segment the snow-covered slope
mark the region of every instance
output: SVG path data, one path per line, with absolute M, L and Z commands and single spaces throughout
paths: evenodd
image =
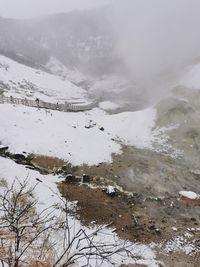
M 17 164 L 8 159 L 2 158 L 0 156 L 0 173 L 1 181 L 5 179 L 9 188 L 13 183 L 16 178 L 22 183 L 28 178 L 29 185 L 33 186 L 37 184 L 35 188 L 34 192 L 38 199 L 38 202 L 36 207 L 39 212 L 41 212 L 56 204 L 62 205 L 59 195 L 58 189 L 56 183 L 58 180 L 58 175 L 42 175 L 37 172 L 33 170 L 27 169 L 25 166 Z M 150 267 L 158 267 L 158 262 L 156 258 L 156 254 L 149 244 L 129 243 L 129 248 L 133 254 L 129 258 L 122 253 L 119 255 L 112 255 L 112 261 L 115 262 L 115 266 L 120 266 L 122 262 L 127 263 L 134 262 L 132 263 L 144 264 Z M 86 227 L 82 225 L 80 221 L 75 218 L 68 215 L 68 222 L 70 226 L 71 235 L 74 236 L 77 230 L 81 228 L 89 234 L 96 229 Z M 105 227 L 104 231 L 100 234 L 101 240 L 102 243 L 105 239 L 105 243 L 109 242 L 117 244 L 121 241 L 117 235 L 112 228 L 106 229 Z M 56 239 L 55 245 L 57 252 L 62 248 L 63 243 L 62 243 L 64 234 L 61 229 L 61 233 L 56 232 L 55 240 Z M 82 266 L 86 264 L 83 260 L 79 260 L 77 266 Z M 61 217 L 61 214 L 59 210 L 54 210 L 57 217 Z M 5 188 L 0 184 L 0 195 L 4 192 Z M 105 262 L 104 267 L 108 267 L 111 265 L 106 263 Z M 18 184 L 17 182 L 14 187 L 17 188 Z M 3 265 L 0 264 L 1 267 L 6 266 L 5 264 Z M 38 178 L 40 181 L 38 184 Z M 95 267 L 96 263 L 95 261 L 94 265 Z
M 86 94 L 85 90 L 81 88 L 76 86 L 67 80 L 55 75 L 50 74 L 41 70 L 36 69 L 28 67 L 24 65 L 18 63 L 4 56 L 0 56 L 0 90 L 4 91 L 4 95 L 10 95 L 23 98 L 33 98 L 31 99 L 39 98 L 42 100 L 49 102 L 63 102 L 67 100 L 84 100 Z
M 134 112 L 121 113 L 113 115 L 109 115 L 101 109 L 94 109 L 89 112 L 73 113 L 64 113 L 56 111 L 39 110 L 35 108 L 20 106 L 15 106 L 8 104 L 0 104 L 0 142 L 4 145 L 9 146 L 10 151 L 14 153 L 20 153 L 24 152 L 52 156 L 56 156 L 70 162 L 75 165 L 88 164 L 97 164 L 101 162 L 110 162 L 112 159 L 112 153 L 120 153 L 121 149 L 121 144 L 129 144 L 141 148 L 151 148 L 152 140 L 153 136 L 152 131 L 156 117 L 156 111 L 152 108 L 145 110 Z M 0 56 L 0 80 L 2 89 L 6 95 L 16 96 L 20 98 L 38 98 L 50 102 L 57 102 L 66 100 L 77 101 L 78 97 L 81 101 L 85 100 L 86 91 L 74 85 L 67 80 L 63 80 L 57 76 L 49 74 L 43 71 L 34 69 L 15 62 L 3 56 Z
M 56 156 L 70 162 L 75 165 L 80 165 L 84 163 L 91 165 L 106 161 L 111 162 L 111 157 L 112 153 L 120 153 L 121 147 L 120 143 L 133 145 L 140 148 L 151 147 L 152 135 L 151 129 L 154 125 L 156 114 L 155 110 L 151 109 L 135 112 L 124 113 L 113 115 L 108 115 L 99 109 L 95 109 L 89 112 L 75 113 L 64 113 L 56 111 L 52 111 L 38 110 L 34 108 L 29 108 L 22 106 L 15 107 L 11 105 L 0 105 L 0 142 L 4 145 L 9 146 L 11 152 L 16 153 L 20 153 L 25 152 L 52 156 Z
M 85 75 L 76 69 L 75 68 L 71 69 L 67 68 L 64 64 L 57 59 L 53 57 L 52 56 L 46 64 L 45 67 L 49 70 L 54 74 L 63 77 L 63 79 L 67 79 L 72 82 L 76 84 L 78 84 L 85 81 L 86 79 Z

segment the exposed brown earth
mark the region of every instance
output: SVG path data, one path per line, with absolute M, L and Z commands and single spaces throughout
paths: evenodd
M 71 201 L 78 201 L 76 214 L 84 224 L 88 225 L 95 221 L 98 224 L 108 224 L 112 223 L 112 227 L 116 228 L 116 230 L 120 237 L 134 241 L 147 242 L 159 242 L 163 240 L 168 240 L 174 237 L 174 234 L 179 235 L 184 234 L 187 228 L 199 227 L 199 216 L 195 215 L 191 211 L 191 207 L 181 204 L 178 199 L 174 198 L 156 199 L 146 199 L 139 196 L 129 196 L 120 193 L 114 197 L 107 195 L 105 191 L 99 188 L 93 189 L 85 185 L 83 187 L 73 184 L 59 183 L 59 188 L 65 197 Z M 175 234 L 172 230 L 172 226 L 177 227 L 177 231 Z M 196 238 L 200 238 L 200 233 L 195 233 Z M 197 207 L 193 207 L 192 209 L 197 210 Z
M 169 157 L 153 152 L 124 146 L 121 155 L 113 155 L 113 163 L 109 164 L 103 163 L 96 166 L 82 166 L 72 169 L 71 173 L 75 175 L 82 175 L 85 173 L 93 178 L 93 182 L 89 186 L 66 183 L 60 183 L 59 188 L 66 198 L 72 201 L 78 200 L 77 215 L 84 224 L 88 225 L 95 221 L 98 224 L 111 224 L 121 238 L 127 239 L 144 243 L 152 243 L 150 242 L 163 243 L 172 239 L 176 236 L 184 236 L 185 233 L 190 233 L 187 229 L 200 227 L 200 207 L 197 205 L 192 205 L 180 202 L 179 191 L 184 190 L 192 190 L 196 192 L 199 186 L 199 176 L 191 172 L 187 166 L 182 164 L 180 160 L 175 160 Z M 176 252 L 162 254 L 158 249 L 158 258 L 165 263 L 167 267 L 181 267 L 181 264 L 188 264 L 189 267 L 200 267 L 197 262 L 200 262 L 199 255 L 195 254 L 191 256 L 184 253 Z M 101 187 L 105 188 L 109 185 L 115 186 L 119 189 L 119 193 L 114 197 L 108 196 L 105 191 Z M 200 240 L 200 232 L 196 231 L 192 233 L 192 240 Z M 99 188 L 92 189 L 94 186 Z M 176 231 L 172 229 L 176 227 Z
M 200 199 L 191 199 L 187 197 L 183 196 L 180 197 L 180 202 L 186 205 L 195 206 L 200 206 Z
M 76 214 L 83 224 L 90 225 L 95 222 L 98 224 L 111 224 L 111 227 L 115 229 L 120 237 L 124 239 L 128 239 L 135 242 L 148 243 L 154 242 L 157 243 L 164 243 L 172 239 L 176 236 L 183 236 L 186 232 L 192 235 L 194 240 L 200 240 L 200 232 L 190 232 L 186 230 L 199 227 L 199 216 L 190 217 L 191 207 L 181 204 L 178 199 L 152 200 L 149 199 L 145 200 L 140 198 L 128 197 L 124 194 L 113 197 L 107 195 L 106 192 L 101 189 L 93 189 L 85 185 L 80 186 L 73 184 L 60 183 L 59 188 L 70 201 L 78 201 Z M 200 254 L 188 255 L 182 252 L 163 253 L 161 249 L 157 249 L 157 258 L 166 264 L 162 266 L 173 267 L 180 267 L 184 266 L 195 267 L 199 267 L 198 262 L 200 262 Z M 177 227 L 176 231 L 172 230 L 172 226 Z M 171 205 L 172 201 L 174 203 L 172 208 Z
M 162 255 L 161 253 L 159 259 L 163 262 L 165 263 L 164 267 L 200 267 L 200 257 L 198 254 L 191 256 L 184 253 L 178 252 L 174 253 L 172 253 L 168 255 L 164 254 Z
M 32 164 L 37 168 L 44 171 L 49 172 L 56 171 L 63 167 L 65 164 L 65 162 L 61 159 L 53 157 L 44 156 L 40 155 L 35 155 L 31 161 Z
M 72 169 L 74 175 L 81 175 L 84 173 L 89 174 L 101 183 L 101 177 L 105 178 L 116 183 L 121 186 L 126 190 L 131 192 L 135 192 L 139 194 L 145 194 L 146 197 L 165 197 L 166 195 L 177 196 L 179 191 L 184 190 L 191 190 L 195 191 L 199 186 L 200 175 L 192 173 L 190 169 L 187 165 L 183 164 L 181 160 L 176 160 L 168 156 L 162 155 L 152 151 L 137 149 L 133 147 L 123 146 L 121 155 L 113 155 L 113 161 L 111 164 L 105 163 L 93 166 L 89 166 L 85 165 L 81 166 L 74 171 Z

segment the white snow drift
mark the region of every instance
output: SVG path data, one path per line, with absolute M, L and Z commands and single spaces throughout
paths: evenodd
M 65 113 L 54 111 L 39 110 L 34 108 L 29 108 L 22 106 L 15 106 L 3 103 L 0 107 L 0 120 L 1 124 L 0 131 L 0 142 L 4 145 L 9 146 L 10 151 L 14 153 L 21 153 L 24 151 L 31 153 L 58 157 L 70 162 L 75 165 L 80 165 L 85 163 L 90 165 L 102 162 L 111 162 L 112 158 L 112 153 L 120 153 L 121 147 L 120 143 L 132 145 L 141 148 L 151 147 L 152 135 L 152 128 L 154 125 L 156 114 L 155 110 L 151 109 L 135 112 L 129 112 L 113 115 L 108 115 L 99 109 L 95 109 L 89 112 L 73 113 Z

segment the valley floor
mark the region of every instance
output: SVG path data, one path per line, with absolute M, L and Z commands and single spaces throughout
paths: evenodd
M 197 266 L 200 261 L 200 248 L 199 244 L 200 236 L 200 206 L 186 205 L 180 202 L 179 197 L 180 182 L 188 188 L 197 188 L 199 183 L 197 176 L 190 174 L 188 170 L 177 161 L 161 155 L 151 152 L 128 147 L 124 147 L 122 155 L 114 155 L 112 164 L 101 164 L 97 166 L 83 166 L 74 171 L 74 175 L 80 176 L 83 172 L 94 178 L 90 185 L 85 184 L 81 186 L 77 184 L 62 182 L 59 184 L 59 188 L 63 195 L 67 197 L 70 201 L 78 201 L 78 206 L 76 213 L 78 217 L 84 224 L 89 225 L 94 221 L 98 224 L 107 224 L 111 223 L 120 237 L 134 242 L 154 244 L 154 248 L 157 252 L 157 259 L 159 259 L 167 266 L 173 267 L 186 266 Z M 117 192 L 115 196 L 111 196 L 106 193 L 106 189 L 109 184 L 115 187 Z M 165 177 L 157 176 L 160 168 L 165 169 Z M 174 177 L 174 180 L 170 180 L 169 177 Z M 190 184 L 186 185 L 189 179 Z
M 40 199 L 40 205 L 39 209 L 43 208 L 55 202 L 57 198 L 52 192 L 57 192 L 55 181 L 59 190 L 64 197 L 72 203 L 76 203 L 75 208 L 71 211 L 71 215 L 76 217 L 82 224 L 89 228 L 95 225 L 110 225 L 111 229 L 115 231 L 121 239 L 128 240 L 136 244 L 145 244 L 151 248 L 156 254 L 156 259 L 149 260 L 147 255 L 147 259 L 143 261 L 144 266 L 158 266 L 156 262 L 162 262 L 161 266 L 177 267 L 190 266 L 198 267 L 200 251 L 200 211 L 199 206 L 190 205 L 186 205 L 180 202 L 178 192 L 180 186 L 179 182 L 175 179 L 167 184 L 164 179 L 161 181 L 156 180 L 156 173 L 162 165 L 165 169 L 166 178 L 172 176 L 172 170 L 174 176 L 179 177 L 181 171 L 190 181 L 192 186 L 198 186 L 198 181 L 197 176 L 190 174 L 185 167 L 178 162 L 167 157 L 156 153 L 125 146 L 121 155 L 113 155 L 113 163 L 104 163 L 92 166 L 84 165 L 79 167 L 69 166 L 55 159 L 51 159 L 51 167 L 49 167 L 48 172 L 55 171 L 54 165 L 63 164 L 63 171 L 59 174 L 39 174 L 48 171 L 44 167 L 44 162 L 42 158 L 37 159 L 37 171 L 31 170 L 20 164 L 19 159 L 17 164 L 6 158 L 0 158 L 1 167 L 0 178 L 5 178 L 10 184 L 16 176 L 23 180 L 28 174 L 31 184 L 34 184 L 39 178 L 40 182 L 37 193 Z M 78 177 L 87 174 L 91 178 L 90 182 L 84 183 L 68 181 L 66 177 L 69 172 Z M 130 169 L 137 173 L 136 178 L 140 173 L 140 180 L 133 182 L 134 176 L 130 174 Z M 116 189 L 116 194 L 110 195 L 107 191 L 109 185 Z M 152 182 L 145 186 L 144 180 L 147 173 L 152 176 L 147 178 Z M 159 182 L 160 191 L 156 190 L 156 183 Z M 174 190 L 170 190 L 173 182 Z M 182 181 L 184 184 L 184 176 Z M 135 266 L 143 266 L 139 264 Z
M 174 89 L 169 96 L 162 100 L 156 106 L 137 111 L 121 112 L 117 104 L 108 102 L 100 103 L 98 107 L 88 111 L 77 113 L 69 113 L 8 104 L 0 104 L 0 164 L 1 194 L 5 187 L 5 181 L 9 186 L 17 177 L 22 180 L 28 178 L 31 184 L 39 183 L 36 193 L 39 199 L 38 210 L 60 201 L 58 196 L 60 192 L 70 203 L 76 204 L 70 214 L 75 218 L 76 225 L 85 227 L 88 231 L 94 226 L 109 224 L 106 238 L 120 239 L 131 241 L 134 257 L 130 261 L 138 266 L 195 267 L 199 267 L 200 257 L 200 200 L 184 202 L 180 200 L 179 191 L 194 191 L 199 198 L 200 188 L 199 184 L 200 178 L 199 158 L 200 144 L 200 129 L 199 125 L 200 109 L 200 90 L 186 88 L 181 86 Z M 2 88 L 7 87 L 4 93 L 8 96 L 14 94 L 33 99 L 37 97 L 49 102 L 53 99 L 55 103 L 68 99 L 76 99 L 85 98 L 86 91 L 58 77 L 25 67 L 1 56 Z M 116 267 L 129 262 L 129 259 L 117 259 Z M 90 178 L 84 183 L 79 179 L 85 175 Z M 74 176 L 75 180 L 69 180 L 69 175 Z M 28 77 L 29 81 L 24 81 L 24 77 Z M 106 112 L 111 107 L 112 111 Z

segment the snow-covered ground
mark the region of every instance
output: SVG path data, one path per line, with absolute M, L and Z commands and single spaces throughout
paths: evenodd
M 73 113 L 64 113 L 56 111 L 43 110 L 29 107 L 0 104 L 0 146 L 8 146 L 11 153 L 30 153 L 57 157 L 76 165 L 86 164 L 91 165 L 103 162 L 112 162 L 112 153 L 121 153 L 122 144 L 134 146 L 143 149 L 155 149 L 157 144 L 159 153 L 165 149 L 166 155 L 174 148 L 169 146 L 167 131 L 169 128 L 156 129 L 156 109 L 152 107 L 144 110 L 109 115 L 104 111 L 117 109 L 121 106 L 112 102 L 112 94 L 120 94 L 131 86 L 121 77 L 104 77 L 98 81 L 94 82 L 89 92 L 74 84 L 84 82 L 86 77 L 77 70 L 69 70 L 55 58 L 51 58 L 46 66 L 53 74 L 37 69 L 31 68 L 0 55 L 0 94 L 3 90 L 5 95 L 22 98 L 34 99 L 38 98 L 47 102 L 58 103 L 67 101 L 74 102 L 88 102 L 87 93 L 97 96 L 103 101 L 109 93 L 111 101 L 101 102 L 97 108 L 87 112 Z M 10 160 L 0 157 L 0 179 L 5 179 L 9 185 L 17 178 L 22 181 L 28 177 L 31 186 L 37 182 L 36 178 L 41 181 L 36 188 L 36 195 L 39 200 L 38 209 L 43 209 L 60 201 L 56 184 L 60 177 L 51 175 L 42 175 Z M 154 251 L 149 245 L 137 244 L 132 244 L 133 262 L 153 267 L 158 265 Z M 200 63 L 195 66 L 191 66 L 181 79 L 179 84 L 196 89 L 200 89 Z M 174 240 L 168 242 L 163 251 L 167 252 L 184 250 L 189 254 L 196 248 L 192 243 L 188 245 L 184 237 L 175 237 Z M 180 195 L 193 199 L 198 199 L 200 195 L 189 191 L 180 191 Z M 105 236 L 119 240 L 115 233 L 108 229 Z M 81 227 L 80 222 L 76 220 L 76 227 Z M 108 187 L 109 193 L 113 191 L 113 187 Z M 176 150 L 175 157 L 180 152 Z M 123 259 L 117 258 L 118 263 Z M 0 186 L 0 193 L 4 190 Z M 129 261 L 124 258 L 124 263 Z M 156 243 L 154 248 L 159 247 Z
M 57 59 L 53 57 L 52 56 L 45 66 L 48 70 L 50 70 L 53 74 L 58 75 L 64 78 L 65 79 L 67 79 L 72 82 L 76 84 L 83 82 L 86 78 L 85 75 L 76 69 L 71 70 L 67 68 L 64 64 Z
M 106 112 L 99 108 L 94 109 L 88 112 L 72 113 L 44 110 L 23 106 L 17 106 L 9 104 L 2 104 L 0 107 L 0 146 L 9 146 L 9 150 L 14 153 L 30 153 L 53 156 L 59 157 L 75 165 L 80 165 L 85 163 L 89 165 L 112 161 L 112 153 L 121 153 L 121 144 L 128 144 L 143 148 L 151 147 L 152 139 L 153 138 L 152 129 L 155 123 L 156 116 L 156 112 L 154 108 L 149 109 L 136 112 L 128 112 L 109 116 Z M 16 96 L 22 98 L 38 98 L 50 102 L 56 102 L 65 100 L 78 101 L 85 101 L 85 90 L 75 86 L 66 79 L 63 80 L 57 76 L 53 75 L 21 65 L 7 58 L 0 56 L 0 73 L 1 89 L 3 89 L 6 95 Z M 60 177 L 49 175 L 44 176 L 35 171 L 28 169 L 24 166 L 17 164 L 11 160 L 0 157 L 0 178 L 5 180 L 10 186 L 16 178 L 22 181 L 28 178 L 30 185 L 35 185 L 39 179 L 41 181 L 36 188 L 36 196 L 39 200 L 37 207 L 40 211 L 45 208 L 61 201 L 59 195 L 56 183 Z M 117 267 L 123 262 L 142 263 L 152 267 L 158 266 L 155 253 L 148 245 L 140 244 L 130 244 L 133 258 L 129 259 L 124 255 L 113 257 Z M 104 229 L 104 235 L 96 238 L 105 238 L 105 242 L 121 242 L 116 233 L 112 233 L 112 229 Z M 73 219 L 72 224 L 76 229 L 82 227 L 79 221 Z M 100 108 L 113 108 L 113 103 L 105 103 Z M 91 229 L 84 228 L 90 233 Z M 1 186 L 0 193 L 4 190 Z
M 58 196 L 58 190 L 56 185 L 56 181 L 58 181 L 58 176 L 48 175 L 42 175 L 37 172 L 33 170 L 27 169 L 24 165 L 19 165 L 9 159 L 1 158 L 0 156 L 0 175 L 1 179 L 6 179 L 8 186 L 12 184 L 16 177 L 22 182 L 28 178 L 29 184 L 33 187 L 37 182 L 36 178 L 40 180 L 35 190 L 36 196 L 39 200 L 37 208 L 41 211 L 48 207 L 49 207 L 60 202 L 60 198 Z M 159 266 L 159 265 L 156 259 L 156 255 L 150 245 L 146 245 L 137 243 L 129 243 L 130 248 L 133 258 L 128 259 L 126 255 L 121 254 L 121 256 L 117 255 L 113 255 L 112 261 L 114 261 L 116 265 L 114 266 L 120 266 L 121 263 L 129 263 L 131 262 L 140 264 L 144 264 L 150 267 L 155 267 Z M 101 239 L 101 243 L 105 239 L 106 244 L 109 242 L 118 244 L 121 242 L 115 233 L 113 233 L 112 229 L 106 229 L 96 237 Z M 85 227 L 81 225 L 79 221 L 71 218 L 69 222 L 72 228 L 72 233 L 81 227 L 82 227 L 89 233 L 94 230 Z M 0 193 L 4 192 L 4 187 L 0 187 Z M 111 265 L 104 264 L 104 267 L 107 267 Z M 57 243 L 59 238 L 57 232 Z M 85 262 L 81 262 L 80 265 L 85 264 Z M 62 241 L 62 234 L 60 237 Z
M 0 55 L 0 89 L 5 90 L 5 95 L 9 96 L 34 99 L 38 98 L 47 102 L 54 102 L 54 103 L 67 101 L 74 100 L 86 101 L 85 96 L 86 93 L 85 90 L 73 84 L 69 81 L 58 76 L 50 74 L 41 70 L 34 69 L 18 63 L 6 57 Z
M 194 192 L 190 191 L 181 191 L 180 190 L 179 195 L 185 197 L 189 199 L 194 200 L 200 199 L 200 195 Z
M 150 148 L 153 136 L 152 131 L 156 117 L 156 111 L 152 108 L 145 110 L 134 112 L 127 112 L 113 115 L 109 115 L 99 109 L 94 109 L 89 112 L 73 113 L 65 113 L 54 111 L 39 110 L 34 108 L 29 108 L 22 106 L 15 106 L 3 103 L 0 107 L 0 120 L 1 124 L 0 131 L 0 142 L 4 145 L 9 146 L 9 150 L 14 153 L 20 153 L 24 152 L 58 157 L 70 162 L 75 165 L 89 164 L 90 165 L 97 164 L 101 162 L 111 162 L 112 158 L 112 153 L 120 153 L 121 147 L 120 143 L 132 145 L 141 148 Z
M 112 153 L 120 153 L 121 148 L 121 144 L 127 144 L 135 146 L 139 148 L 152 148 L 152 141 L 153 137 L 152 130 L 154 126 L 156 118 L 156 112 L 154 108 L 133 112 L 129 112 L 112 115 L 109 115 L 100 109 L 94 109 L 89 112 L 75 113 L 63 113 L 55 111 L 38 110 L 34 108 L 29 108 L 21 106 L 15 106 L 3 104 L 0 107 L 0 120 L 1 124 L 0 133 L 0 142 L 4 145 L 9 146 L 10 151 L 14 153 L 21 153 L 23 152 L 54 156 L 58 157 L 70 162 L 75 165 L 80 165 L 85 163 L 90 165 L 102 162 L 111 162 L 112 158 Z M 57 102 L 67 100 L 85 102 L 86 91 L 74 85 L 66 79 L 62 79 L 58 76 L 49 74 L 43 71 L 34 69 L 18 63 L 4 56 L 0 56 L 0 87 L 4 90 L 6 95 L 16 96 L 22 98 L 39 98 L 48 102 Z M 101 103 L 101 108 L 117 108 L 116 104 L 109 102 Z M 54 60 L 50 63 L 57 69 L 58 65 L 63 68 L 62 64 Z
M 27 179 L 30 186 L 35 186 L 38 182 L 36 178 L 41 180 L 42 182 L 39 183 L 35 190 L 36 196 L 37 197 L 39 197 L 39 206 L 38 208 L 42 210 L 56 203 L 57 203 L 58 199 L 56 195 L 58 192 L 57 185 L 56 187 L 56 182 L 58 182 L 58 177 L 50 174 L 51 175 L 45 175 L 45 176 L 40 174 L 36 171 L 28 169 L 25 166 L 17 164 L 14 162 L 12 160 L 0 157 L 0 177 L 1 181 L 2 179 L 6 181 L 9 187 L 10 186 L 11 186 L 14 180 L 17 178 L 22 182 L 26 180 Z M 1 187 L 0 188 L 2 193 L 3 188 Z
M 121 153 L 122 144 L 130 145 L 139 148 L 155 149 L 155 143 L 160 144 L 162 140 L 161 136 L 160 129 L 154 130 L 157 116 L 156 109 L 152 107 L 147 109 L 133 112 L 127 112 L 111 115 L 102 110 L 109 110 L 118 109 L 118 105 L 108 101 L 100 103 L 99 107 L 87 112 L 73 113 L 64 113 L 57 111 L 43 110 L 29 107 L 6 104 L 0 104 L 0 146 L 8 146 L 11 153 L 31 153 L 56 157 L 61 158 L 75 165 L 79 165 L 86 164 L 90 165 L 97 164 L 101 162 L 112 162 L 112 153 Z M 5 90 L 5 94 L 15 96 L 22 98 L 39 98 L 47 102 L 80 101 L 86 101 L 86 91 L 74 85 L 66 79 L 31 68 L 15 62 L 3 56 L 0 56 L 0 89 Z M 36 189 L 36 194 L 39 199 L 39 209 L 42 209 L 55 203 L 59 202 L 57 186 L 58 176 L 48 175 L 44 176 L 35 171 L 28 169 L 13 162 L 11 160 L 0 157 L 0 178 L 6 180 L 10 185 L 16 177 L 21 180 L 28 178 L 31 185 L 36 184 L 36 178 L 41 180 Z M 151 267 L 158 266 L 155 253 L 150 246 L 138 244 L 132 244 L 132 251 L 134 256 L 133 263 L 144 264 Z M 194 88 L 200 89 L 200 66 L 198 65 L 189 71 L 182 81 L 181 84 Z M 59 71 L 57 67 L 64 68 L 60 63 L 54 61 L 49 65 L 55 73 Z M 107 236 L 111 235 L 114 239 L 118 238 L 108 229 Z M 94 86 L 93 90 L 98 91 L 102 84 Z M 180 192 L 182 196 L 189 193 L 187 192 Z M 77 225 L 80 226 L 80 222 L 76 221 Z M 189 192 L 190 197 L 193 192 Z M 82 79 L 81 75 L 78 79 Z

